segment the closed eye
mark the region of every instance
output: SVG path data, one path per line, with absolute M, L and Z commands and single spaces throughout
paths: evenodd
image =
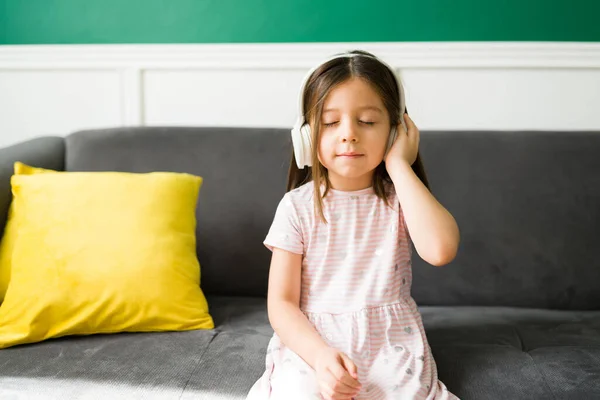
M 328 123 L 324 123 L 322 124 L 326 127 L 331 127 L 339 123 L 339 121 L 335 121 L 335 122 Z M 373 125 L 376 123 L 372 121 L 358 121 L 362 124 L 369 125 Z

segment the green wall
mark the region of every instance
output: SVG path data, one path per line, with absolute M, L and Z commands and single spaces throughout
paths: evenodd
M 600 0 L 396 0 L 325 0 L 319 1 L 297 0 L 0 0 L 0 44 L 173 43 L 325 42 L 387 41 L 600 41 Z

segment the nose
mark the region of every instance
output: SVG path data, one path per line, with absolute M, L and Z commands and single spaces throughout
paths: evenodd
M 346 126 L 340 131 L 342 131 L 341 136 L 341 141 L 345 143 L 349 142 L 354 143 L 358 141 L 358 136 L 357 132 L 356 127 L 353 123 L 350 122 L 346 124 Z

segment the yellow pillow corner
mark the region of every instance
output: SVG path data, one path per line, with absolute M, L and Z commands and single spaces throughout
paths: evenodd
M 31 166 L 27 164 L 17 161 L 13 165 L 15 175 L 30 175 L 44 173 L 55 173 L 59 171 Z
M 11 273 L 11 261 L 18 223 L 14 221 L 15 215 L 14 206 L 14 202 L 11 202 L 6 220 L 4 232 L 0 244 L 0 305 L 4 298 L 10 281 Z M 33 167 L 18 161 L 13 164 L 14 175 L 27 175 L 58 172 L 53 170 Z
M 214 325 L 205 296 L 200 287 L 200 266 L 196 256 L 195 211 L 202 178 L 190 174 L 163 172 L 140 174 L 116 172 L 64 173 L 47 174 L 22 164 L 12 179 L 15 209 L 19 211 L 11 220 L 20 233 L 13 242 L 11 279 L 4 301 L 0 307 L 0 349 L 67 335 L 83 335 L 101 333 L 203 329 L 213 329 Z

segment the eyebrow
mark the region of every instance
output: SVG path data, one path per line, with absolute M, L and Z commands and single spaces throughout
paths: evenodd
M 375 111 L 380 113 L 384 113 L 383 112 L 379 107 L 373 106 L 362 106 L 364 107 L 359 107 L 359 110 L 370 110 Z M 339 111 L 338 109 L 334 108 L 329 108 L 322 111 L 323 115 L 324 114 L 328 112 Z

